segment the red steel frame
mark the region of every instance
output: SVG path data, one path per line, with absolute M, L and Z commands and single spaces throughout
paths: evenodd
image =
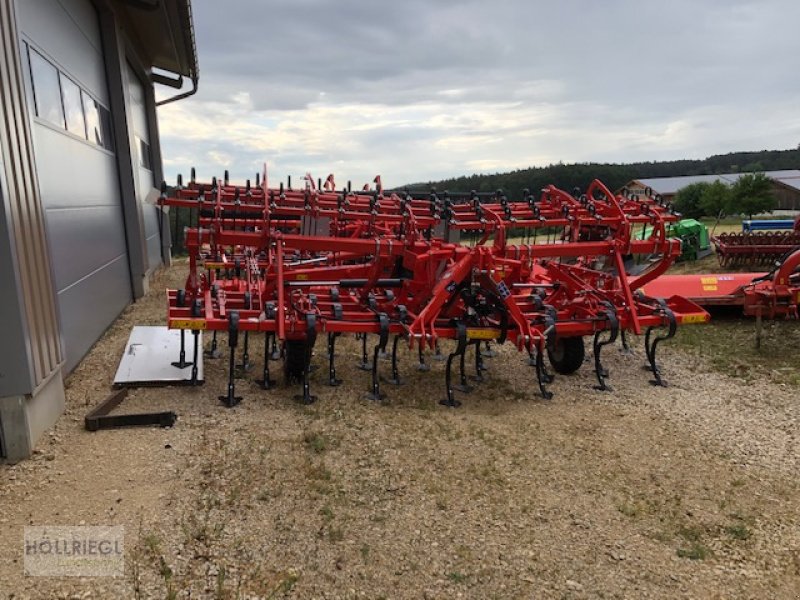
M 673 334 L 678 323 L 707 322 L 708 314 L 694 303 L 672 293 L 665 299 L 644 294 L 649 284 L 665 272 L 680 253 L 680 241 L 665 236 L 665 224 L 679 218 L 660 199 L 616 196 L 597 180 L 582 195 L 547 186 L 538 198 L 526 192 L 520 201 L 509 201 L 502 193 L 478 194 L 383 192 L 376 177 L 377 190 L 336 190 L 333 176 L 318 184 L 308 175 L 301 189 L 267 187 L 266 169 L 255 185 L 235 186 L 224 180 L 201 184 L 194 179 L 168 195 L 164 186 L 160 204 L 191 209 L 197 215 L 197 226 L 185 229 L 185 244 L 189 254 L 189 273 L 184 290 L 168 290 L 168 327 L 191 330 L 263 332 L 282 343 L 305 342 L 311 348 L 318 333 L 339 334 L 378 335 L 383 350 L 388 334 L 407 340 L 409 347 L 417 346 L 423 363 L 423 349 L 438 349 L 438 339 L 449 338 L 459 343 L 447 365 L 449 405 L 455 405 L 449 381 L 451 359 L 460 355 L 463 381 L 463 355 L 467 345 L 476 345 L 476 366 L 480 361 L 480 340 L 510 341 L 533 357 L 543 395 L 548 377 L 541 358 L 545 350 L 562 339 L 594 335 L 595 363 L 600 389 L 607 389 L 599 355 L 602 346 L 615 340 L 618 332 L 646 333 L 646 348 L 656 382 L 662 382 L 655 364 L 655 345 Z M 633 255 L 654 257 L 648 270 L 631 279 L 625 275 L 625 259 Z M 630 233 L 637 224 L 654 228 L 649 238 L 637 241 Z M 472 245 L 449 241 L 464 231 L 480 238 Z M 535 243 L 509 243 L 511 234 L 523 230 Z M 649 340 L 652 328 L 667 327 L 669 334 Z M 376 368 L 373 363 L 373 393 L 377 395 Z M 235 403 L 231 382 L 227 403 Z M 304 399 L 309 402 L 306 373 Z

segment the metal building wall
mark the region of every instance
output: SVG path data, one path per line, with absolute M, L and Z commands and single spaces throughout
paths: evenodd
M 0 155 L 2 162 L 0 173 L 4 231 L 0 228 L 0 255 L 4 255 L 0 301 L 4 318 L 3 342 L 0 346 L 0 364 L 3 371 L 0 377 L 0 397 L 33 392 L 59 369 L 62 356 L 45 229 L 44 216 L 37 182 L 26 96 L 21 84 L 22 78 L 14 0 L 0 0 Z

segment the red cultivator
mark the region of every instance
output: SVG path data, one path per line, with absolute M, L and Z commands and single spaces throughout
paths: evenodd
M 383 399 L 377 365 L 392 336 L 390 383 L 399 383 L 397 355 L 400 341 L 417 350 L 419 369 L 427 369 L 425 350 L 440 354 L 440 339 L 454 340 L 454 347 L 447 357 L 445 406 L 459 406 L 453 390 L 468 390 L 465 366 L 466 352 L 472 345 L 478 381 L 484 368 L 482 357 L 491 342 L 509 342 L 529 355 L 542 396 L 550 398 L 544 352 L 557 372 L 572 373 L 584 362 L 584 336 L 593 336 L 594 366 L 600 390 L 608 389 L 600 351 L 627 331 L 644 335 L 647 358 L 656 384 L 663 384 L 655 359 L 658 343 L 673 336 L 679 323 L 705 322 L 709 316 L 698 306 L 676 295 L 665 299 L 646 296 L 640 288 L 663 273 L 680 253 L 680 242 L 665 237 L 665 223 L 677 220 L 669 209 L 654 198 L 630 199 L 616 196 L 597 180 L 584 193 L 568 193 L 549 185 L 538 197 L 529 193 L 512 202 L 502 192 L 457 194 L 384 191 L 376 177 L 377 190 L 336 190 L 332 175 L 323 183 L 306 176 L 301 189 L 267 187 L 266 175 L 256 178 L 256 185 L 232 186 L 226 180 L 197 183 L 193 172 L 190 183 L 167 195 L 165 185 L 160 204 L 197 210 L 198 227 L 185 230 L 191 268 L 184 290 L 168 291 L 169 328 L 214 331 L 211 352 L 216 352 L 216 331 L 228 330 L 230 351 L 230 379 L 224 404 L 236 405 L 233 374 L 239 333 L 244 332 L 244 363 L 248 363 L 248 334 L 265 333 L 264 388 L 270 388 L 269 359 L 283 359 L 286 379 L 302 382 L 302 401 L 312 403 L 308 372 L 317 335 L 327 334 L 330 385 L 336 385 L 335 346 L 337 337 L 350 332 L 362 340 L 362 368 L 371 371 L 370 398 Z M 648 256 L 650 269 L 634 278 L 626 277 L 625 260 L 633 255 Z M 636 241 L 630 234 L 636 223 L 654 228 L 650 238 Z M 459 382 L 452 383 L 453 361 L 459 360 Z M 472 245 L 458 243 L 462 233 L 476 237 Z M 374 336 L 375 343 L 370 357 L 367 337 Z M 182 351 L 179 367 L 189 366 Z

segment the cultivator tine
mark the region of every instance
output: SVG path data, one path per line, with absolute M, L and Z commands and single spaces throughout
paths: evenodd
M 309 405 L 317 401 L 317 397 L 310 393 L 310 381 L 311 359 L 317 335 L 316 328 L 316 314 L 312 313 L 306 313 L 306 335 L 304 347 L 304 366 L 302 376 L 302 394 L 294 397 L 304 405 Z
M 497 356 L 497 351 L 496 351 L 492 348 L 491 343 L 487 340 L 485 343 L 486 350 L 483 352 L 482 356 L 485 358 L 493 358 Z
M 466 326 L 461 321 L 456 324 L 457 330 L 457 345 L 454 351 L 449 354 L 447 358 L 445 374 L 446 398 L 440 401 L 441 405 L 453 408 L 461 407 L 461 402 L 454 398 L 454 390 L 462 388 L 461 387 L 452 385 L 452 362 L 455 357 L 459 357 L 461 362 L 461 379 L 465 381 L 463 366 L 464 364 L 463 359 L 467 346 Z
M 456 408 L 461 406 L 461 402 L 454 398 L 454 391 L 451 382 L 452 375 L 451 372 L 453 358 L 458 355 L 456 353 L 451 353 L 447 358 L 445 373 L 446 393 L 446 398 L 440 401 L 440 404 L 446 406 Z
M 675 335 L 677 328 L 677 321 L 673 312 L 669 308 L 664 305 L 662 309 L 668 320 L 668 327 L 666 335 L 657 335 L 651 340 L 651 334 L 657 327 L 649 327 L 646 332 L 645 337 L 645 349 L 650 369 L 653 374 L 654 378 L 650 383 L 656 386 L 667 387 L 667 382 L 663 380 L 660 373 L 660 369 L 656 361 L 656 352 L 659 343 L 670 339 Z
M 195 329 L 192 330 L 193 338 L 193 356 L 191 373 L 190 382 L 192 386 L 198 385 L 198 364 L 199 342 L 199 330 Z
M 242 363 L 237 367 L 245 372 L 250 371 L 253 366 L 249 359 L 249 332 L 245 330 L 244 337 L 243 348 Z
M 620 353 L 627 356 L 632 356 L 634 353 L 628 342 L 625 330 L 621 330 L 620 333 L 621 343 L 622 347 L 620 349 Z
M 483 362 L 483 356 L 481 350 L 481 345 L 480 341 L 476 341 L 474 345 L 475 345 L 475 368 L 476 374 L 472 378 L 474 382 L 480 383 L 484 382 L 485 378 L 483 377 L 483 373 L 486 369 Z
M 397 359 L 398 345 L 401 337 L 398 333 L 394 338 L 392 346 L 391 358 L 392 378 L 386 379 L 387 382 L 398 386 L 404 383 L 399 374 Z
M 238 343 L 239 325 L 240 319 L 238 311 L 231 311 L 229 314 L 228 328 L 229 360 L 229 371 L 227 391 L 227 395 L 219 397 L 220 401 L 226 406 L 230 408 L 235 406 L 241 402 L 242 397 L 235 395 L 235 385 L 234 381 L 235 365 L 235 354 Z
M 437 339 L 434 346 L 434 353 L 431 358 L 433 360 L 439 362 L 443 362 L 449 358 L 443 354 L 440 349 L 439 344 Z
M 384 313 L 379 313 L 378 318 L 380 326 L 379 338 L 378 342 L 374 348 L 372 364 L 371 365 L 371 391 L 367 394 L 367 398 L 374 401 L 380 401 L 384 400 L 386 396 L 380 391 L 380 387 L 378 371 L 378 362 L 380 353 L 385 351 L 386 346 L 388 342 L 389 328 L 389 322 L 388 315 Z
M 278 346 L 276 337 L 273 336 L 270 353 L 270 359 L 274 361 L 279 361 L 284 357 L 284 353 L 283 346 Z
M 329 368 L 329 374 L 328 385 L 334 387 L 340 385 L 343 381 L 336 377 L 335 360 L 335 341 L 339 334 L 330 332 L 328 335 L 328 346 Z
M 203 355 L 207 358 L 214 359 L 221 357 L 221 353 L 218 349 L 217 330 L 213 330 L 212 338 L 209 350 L 205 351 Z
M 417 370 L 423 372 L 430 370 L 430 365 L 426 364 L 424 356 L 424 349 L 421 340 L 418 344 L 418 361 Z
M 537 382 L 542 398 L 546 400 L 549 400 L 553 398 L 553 392 L 549 391 L 546 386 L 553 380 L 552 376 L 546 372 L 544 361 L 544 349 L 543 344 L 539 344 L 536 346 L 535 369 L 537 377 Z
M 270 344 L 270 339 L 274 344 L 274 338 L 275 336 L 273 332 L 266 332 L 264 338 L 264 363 L 262 379 L 255 382 L 263 389 L 266 390 L 272 389 L 276 385 L 276 381 L 271 378 L 269 368 L 270 356 L 269 352 Z
M 360 369 L 366 371 L 372 371 L 372 366 L 369 360 L 367 346 L 367 333 L 360 333 L 362 344 L 362 355 L 361 360 L 356 366 Z
M 609 375 L 608 370 L 603 367 L 601 360 L 601 352 L 603 347 L 615 342 L 619 332 L 619 322 L 614 307 L 609 304 L 607 314 L 610 329 L 608 339 L 601 342 L 601 336 L 604 331 L 597 331 L 594 336 L 593 343 L 593 350 L 595 369 L 595 373 L 599 383 L 593 388 L 599 391 L 614 391 L 611 387 L 607 385 L 606 379 Z

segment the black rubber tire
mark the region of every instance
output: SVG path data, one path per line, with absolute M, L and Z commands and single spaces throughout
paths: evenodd
M 303 378 L 303 374 L 309 359 L 306 352 L 306 342 L 303 340 L 287 340 L 285 344 L 285 350 L 284 371 L 286 384 L 302 382 Z
M 558 338 L 554 343 L 552 348 L 548 348 L 548 358 L 553 368 L 557 373 L 567 375 L 576 372 L 581 366 L 585 357 L 585 352 L 584 341 L 582 337 L 570 337 Z

